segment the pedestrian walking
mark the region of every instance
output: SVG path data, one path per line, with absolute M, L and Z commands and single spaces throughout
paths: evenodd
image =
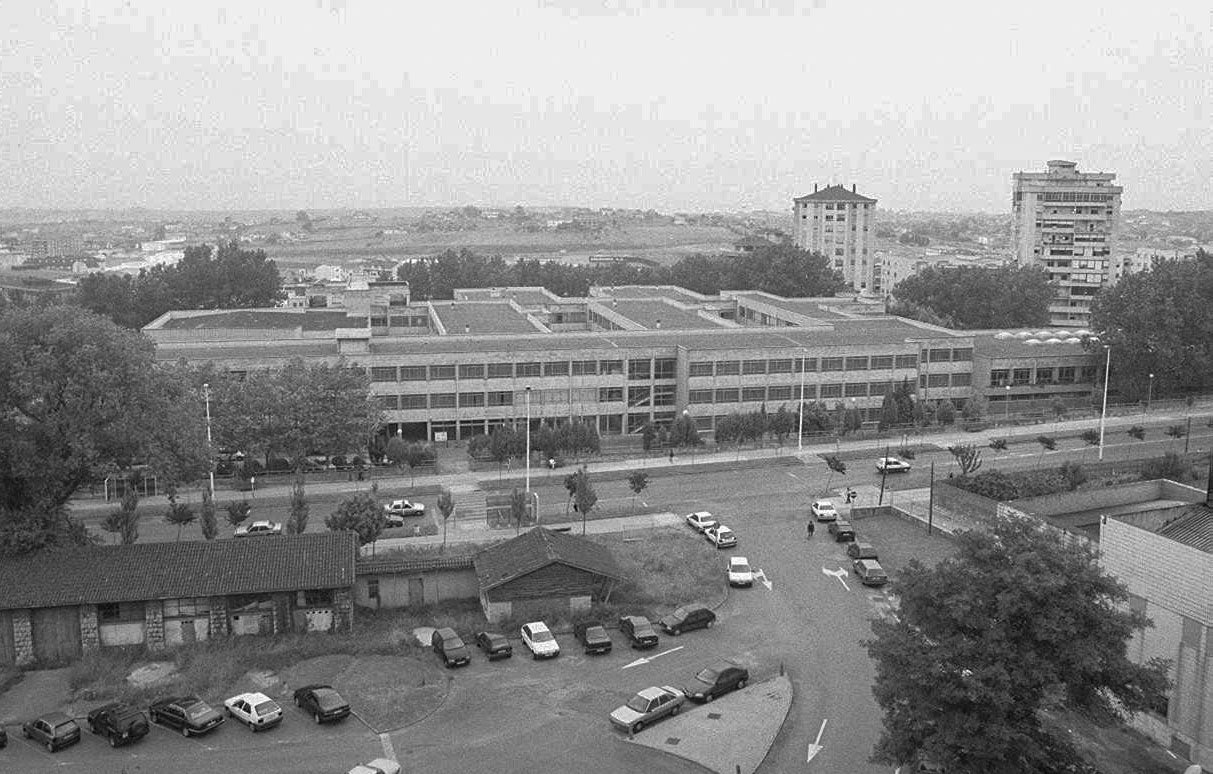
M 673 464 L 674 458 L 674 451 L 672 447 L 669 451 L 669 462 Z
M 815 530 L 815 525 L 814 521 L 810 520 L 807 524 L 806 529 L 807 535 L 807 539 L 811 539 L 813 537 Z

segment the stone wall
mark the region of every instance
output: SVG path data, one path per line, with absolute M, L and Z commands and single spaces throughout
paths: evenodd
M 31 611 L 27 609 L 12 610 L 12 617 L 15 663 L 19 668 L 32 665 L 35 660 L 32 626 Z
M 165 649 L 165 639 L 163 609 L 163 603 L 157 599 L 145 603 L 144 608 L 145 617 L 144 628 L 144 645 L 150 651 L 159 651 Z
M 81 638 L 82 649 L 86 652 L 97 650 L 101 647 L 97 607 L 93 605 L 81 605 L 79 609 Z
M 219 596 L 210 598 L 210 637 L 224 637 L 230 634 L 227 603 L 225 597 Z
M 347 589 L 335 589 L 333 603 L 334 631 L 343 632 L 352 632 L 354 624 L 354 606 L 352 590 Z

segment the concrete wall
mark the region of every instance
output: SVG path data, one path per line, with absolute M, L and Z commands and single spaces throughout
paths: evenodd
M 1133 503 L 1146 503 L 1151 501 L 1172 499 L 1190 503 L 1201 502 L 1204 498 L 1204 492 L 1195 488 L 1164 480 L 1151 480 L 1108 487 L 1091 489 L 1016 500 L 1015 507 L 1024 512 L 1037 516 L 1048 517 L 1089 510 L 1122 506 Z
M 987 520 L 996 516 L 998 511 L 998 502 L 986 497 L 972 493 L 946 483 L 946 480 L 936 480 L 933 491 L 935 505 L 964 516 L 970 517 L 976 520 Z
M 424 605 L 432 605 L 446 600 L 475 599 L 479 596 L 479 584 L 473 568 L 453 570 L 435 570 L 405 573 L 394 573 L 358 574 L 353 597 L 356 604 L 367 607 L 393 609 L 410 607 L 409 583 L 419 581 Z M 378 600 L 371 598 L 368 593 L 368 580 L 377 580 L 379 585 Z

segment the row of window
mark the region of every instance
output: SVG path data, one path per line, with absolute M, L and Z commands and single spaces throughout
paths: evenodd
M 702 361 L 694 361 L 689 364 L 689 376 L 700 377 L 739 375 L 756 375 L 868 370 L 886 370 L 896 368 L 917 368 L 918 356 L 909 355 L 890 355 L 808 358 L 802 358 Z
M 617 375 L 624 374 L 625 360 L 561 360 L 542 362 L 525 362 L 481 363 L 454 365 L 425 365 L 377 366 L 370 369 L 371 382 L 422 381 L 437 381 L 461 379 L 477 379 Z M 643 358 L 626 360 L 627 376 L 631 380 L 654 379 L 663 380 L 676 378 L 676 360 L 672 358 Z
M 1002 369 L 992 369 L 990 373 L 990 387 L 1013 386 L 1021 386 L 1035 384 L 1086 384 L 1095 382 L 1097 366 L 1087 366 L 1077 367 L 1068 366 L 1064 367 L 1049 367 Z

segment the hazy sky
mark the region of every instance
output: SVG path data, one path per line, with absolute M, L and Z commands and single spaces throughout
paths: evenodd
M 787 209 L 816 182 L 854 182 L 882 208 L 1009 211 L 1012 172 L 1042 169 L 1048 158 L 1074 159 L 1084 171 L 1116 171 L 1127 208 L 1213 209 L 1213 6 L 1208 0 L 1172 3 L 854 1 L 695 3 L 680 0 L 543 2 L 362 2 L 358 0 L 62 2 L 2 0 L 0 9 L 0 207 L 318 208 L 473 204 L 492 206 L 571 204 L 685 210 Z

